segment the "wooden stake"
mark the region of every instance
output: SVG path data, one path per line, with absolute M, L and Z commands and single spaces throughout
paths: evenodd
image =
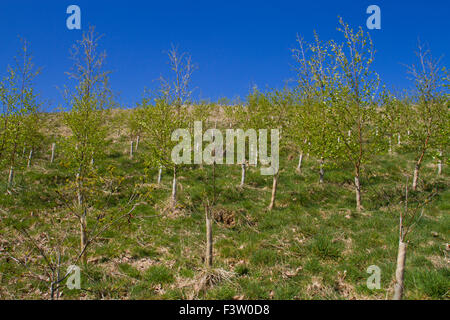
M 271 210 L 274 208 L 275 204 L 276 193 L 277 189 L 278 179 L 278 173 L 273 176 L 273 185 L 272 190 L 271 201 L 268 209 Z
M 56 144 L 54 143 L 52 143 L 51 154 L 51 158 L 50 163 L 53 163 L 54 161 L 55 152 L 55 148 Z
M 132 141 L 130 141 L 130 159 L 134 158 L 133 157 L 133 148 L 134 142 Z
M 319 183 L 323 183 L 324 181 L 324 160 L 322 157 L 320 161 L 319 179 Z
M 173 177 L 172 188 L 172 203 L 174 207 L 176 203 L 177 189 L 177 184 L 176 171 L 176 167 L 174 167 Z
M 438 175 L 441 175 L 442 171 L 442 156 L 443 154 L 441 150 L 439 154 L 440 156 L 438 162 Z
M 303 156 L 303 152 L 304 151 L 300 152 L 299 158 L 298 165 L 296 169 L 296 170 L 300 175 L 301 171 Z
M 158 171 L 158 175 L 157 182 L 159 184 L 161 183 L 162 171 L 162 167 L 160 167 Z
M 13 166 L 11 166 L 9 171 L 8 182 L 8 187 L 11 187 L 13 182 L 14 176 L 14 170 Z
M 396 281 L 394 287 L 394 300 L 401 300 L 403 296 L 404 286 L 404 273 L 406 258 L 406 252 L 407 244 L 404 242 L 400 240 L 399 242 L 398 253 L 396 271 Z
M 208 205 L 205 205 L 205 212 L 206 232 L 206 246 L 205 259 L 206 267 L 208 268 L 212 267 L 213 263 L 213 245 L 212 224 L 212 220 L 210 212 L 209 207 Z
M 31 164 L 32 157 L 33 151 L 31 148 L 28 159 L 27 168 L 30 168 Z
M 139 150 L 138 149 L 138 148 L 140 140 L 140 136 L 138 134 L 136 138 L 136 142 L 135 151 Z
M 240 186 L 243 187 L 245 182 L 246 167 L 245 163 L 242 163 L 241 168 L 241 179 Z
M 355 184 L 356 202 L 356 206 L 358 211 L 361 211 L 361 191 L 359 177 L 355 177 Z

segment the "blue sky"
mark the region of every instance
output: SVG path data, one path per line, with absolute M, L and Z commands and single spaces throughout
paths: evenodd
M 62 102 L 61 95 L 56 86 L 62 87 L 68 81 L 64 72 L 70 70 L 69 48 L 90 25 L 95 25 L 98 32 L 105 35 L 100 46 L 107 51 L 107 68 L 114 71 L 111 77 L 111 88 L 120 94 L 119 102 L 125 107 L 132 107 L 141 99 L 144 87 L 152 87 L 156 85 L 155 79 L 168 72 L 167 59 L 163 52 L 169 49 L 172 43 L 189 52 L 199 68 L 193 77 L 197 97 L 214 100 L 223 97 L 245 96 L 253 85 L 263 88 L 281 88 L 285 81 L 294 77 L 290 49 L 294 47 L 297 32 L 310 41 L 315 29 L 323 40 L 342 39 L 336 29 L 339 15 L 352 26 L 366 26 L 366 8 L 373 3 L 381 8 L 381 30 L 370 30 L 377 52 L 374 67 L 388 87 L 407 88 L 411 86 L 405 74 L 405 67 L 401 64 L 410 64 L 414 58 L 414 51 L 418 38 L 427 43 L 435 56 L 444 56 L 442 63 L 448 67 L 450 46 L 450 20 L 448 16 L 450 5 L 449 0 L 409 1 L 352 0 L 276 1 L 200 1 L 139 1 L 135 0 L 121 1 L 71 1 L 1 0 L 0 5 L 0 75 L 4 75 L 19 47 L 18 35 L 30 41 L 36 64 L 44 68 L 35 85 L 43 100 L 51 101 L 47 110 L 53 110 Z M 76 3 L 81 9 L 82 30 L 67 30 L 66 25 L 66 7 Z

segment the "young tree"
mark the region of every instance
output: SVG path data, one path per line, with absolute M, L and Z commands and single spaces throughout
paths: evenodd
M 87 218 L 90 201 L 89 196 L 97 178 L 96 171 L 91 159 L 101 159 L 106 136 L 106 128 L 104 124 L 104 110 L 111 105 L 111 92 L 108 86 L 109 72 L 103 70 L 106 54 L 98 52 L 98 44 L 101 37 L 95 31 L 95 27 L 90 27 L 88 31 L 84 32 L 81 39 L 76 42 L 71 51 L 72 59 L 74 63 L 73 68 L 67 75 L 77 83 L 73 90 L 65 89 L 65 97 L 71 107 L 70 111 L 65 113 L 63 118 L 64 122 L 71 131 L 71 135 L 66 138 L 64 149 L 70 163 L 76 171 L 74 184 L 77 200 L 77 208 L 74 213 L 80 223 L 80 250 L 82 254 L 82 260 L 86 262 L 86 255 L 84 251 L 88 243 L 87 234 L 88 225 Z
M 168 53 L 169 61 L 171 72 L 168 78 L 160 77 L 160 87 L 158 92 L 152 96 L 145 96 L 141 104 L 142 110 L 142 118 L 140 123 L 146 135 L 148 140 L 146 144 L 149 148 L 149 154 L 147 162 L 149 167 L 155 167 L 159 168 L 159 176 L 161 173 L 161 168 L 173 169 L 172 192 L 171 199 L 173 208 L 176 204 L 177 194 L 177 170 L 179 166 L 174 163 L 171 156 L 172 150 L 178 143 L 172 140 L 172 134 L 176 129 L 188 127 L 188 112 L 192 94 L 191 83 L 192 74 L 196 68 L 192 63 L 190 55 L 184 52 L 180 53 L 177 47 L 172 46 Z
M 402 300 L 404 289 L 404 274 L 406 262 L 407 241 L 407 237 L 423 215 L 424 208 L 431 200 L 435 194 L 434 192 L 425 196 L 417 202 L 415 207 L 411 208 L 408 197 L 408 179 L 405 186 L 405 194 L 404 211 L 400 210 L 399 221 L 399 242 L 395 276 L 394 293 L 393 300 Z
M 129 130 L 130 140 L 134 146 L 134 151 L 137 151 L 142 137 L 142 133 L 143 129 L 141 123 L 141 118 L 143 113 L 141 108 L 138 107 L 130 111 L 127 121 Z
M 274 90 L 265 94 L 258 91 L 254 90 L 253 94 L 249 96 L 248 103 L 246 107 L 246 111 L 249 115 L 248 118 L 253 129 L 257 130 L 264 129 L 270 131 L 275 128 L 279 133 L 277 148 L 284 148 L 287 143 L 287 139 L 285 139 L 285 130 L 288 126 L 289 118 L 289 110 L 293 104 L 292 93 L 286 88 L 283 90 Z M 280 172 L 280 168 L 277 168 L 277 172 L 273 176 L 271 198 L 268 208 L 271 211 L 275 206 L 276 195 L 277 191 Z M 260 152 L 262 146 L 259 144 Z M 270 152 L 274 152 L 273 148 Z M 272 141 L 269 142 L 272 146 Z
M 333 40 L 323 46 L 316 38 L 316 44 L 308 46 L 312 56 L 308 61 L 304 54 L 300 55 L 300 83 L 302 96 L 308 101 L 304 107 L 306 115 L 302 120 L 304 130 L 308 133 L 308 143 L 310 149 L 323 159 L 327 157 L 337 161 L 350 161 L 354 167 L 354 183 L 356 199 L 356 207 L 359 212 L 362 208 L 361 201 L 361 184 L 360 180 L 362 166 L 380 149 L 378 139 L 375 139 L 376 125 L 380 117 L 375 101 L 374 101 L 379 82 L 378 76 L 370 69 L 374 59 L 374 48 L 369 35 L 365 33 L 361 27 L 356 33 L 340 18 L 340 30 L 344 37 L 344 42 L 340 44 Z
M 250 112 L 247 112 L 246 106 L 243 104 L 237 104 L 239 105 L 229 106 L 225 108 L 225 113 L 229 122 L 228 124 L 230 129 L 234 127 L 234 128 L 238 128 L 243 130 L 244 132 L 252 128 L 252 125 L 249 118 Z M 238 163 L 241 167 L 241 174 L 240 187 L 243 187 L 245 183 L 246 171 L 246 163 L 245 159 L 240 163 L 238 158 Z M 254 156 L 253 158 L 249 158 L 249 162 L 256 164 L 257 159 Z M 246 158 L 246 154 L 244 152 L 244 158 Z
M 40 72 L 34 65 L 32 56 L 29 48 L 29 44 L 26 40 L 22 40 L 22 46 L 18 56 L 15 59 L 15 63 L 14 67 L 8 67 L 8 75 L 4 78 L 0 84 L 0 102 L 2 105 L 0 136 L 0 165 L 9 167 L 8 187 L 12 185 L 14 174 L 14 169 L 17 163 L 17 157 L 19 152 L 27 146 L 32 150 L 33 144 L 39 141 L 38 111 L 39 105 L 33 85 L 33 81 Z
M 312 155 L 319 159 L 319 182 L 323 184 L 325 160 L 332 161 L 338 158 L 340 138 L 330 125 L 328 116 L 329 110 L 332 106 L 330 97 L 331 91 L 335 84 L 334 70 L 333 67 L 335 62 L 330 59 L 330 54 L 331 48 L 329 43 L 322 43 L 319 39 L 318 35 L 314 32 L 314 42 L 310 44 L 304 42 L 303 38 L 297 36 L 298 48 L 293 49 L 293 56 L 297 63 L 296 71 L 298 76 L 295 92 L 297 96 L 297 102 L 291 110 L 293 120 L 289 129 L 289 134 L 290 138 L 297 146 L 300 151 L 299 162 L 299 169 L 301 166 L 300 161 L 303 157 L 304 151 Z
M 412 189 L 416 190 L 417 188 L 420 170 L 424 158 L 429 150 L 434 147 L 442 147 L 448 138 L 449 117 L 448 104 L 448 87 L 448 77 L 446 77 L 446 69 L 440 67 L 440 60 L 432 57 L 431 52 L 419 43 L 416 55 L 419 61 L 417 66 L 414 64 L 408 67 L 408 73 L 412 76 L 416 89 L 416 103 L 410 107 L 409 111 L 414 121 L 414 125 L 407 129 L 411 132 L 408 137 L 411 146 L 417 154 L 415 161 Z
M 355 172 L 355 182 L 356 204 L 357 210 L 361 211 L 361 187 L 360 178 L 362 166 L 375 154 L 380 151 L 379 140 L 376 135 L 376 124 L 381 121 L 375 98 L 379 83 L 379 76 L 371 70 L 375 52 L 371 38 L 361 27 L 356 33 L 345 23 L 340 19 L 341 28 L 339 29 L 345 37 L 344 46 L 332 41 L 332 55 L 336 63 L 336 75 L 339 79 L 331 97 L 334 105 L 330 117 L 332 126 L 340 138 L 340 142 L 343 158 L 353 163 Z M 348 137 L 343 136 L 345 132 L 351 133 Z

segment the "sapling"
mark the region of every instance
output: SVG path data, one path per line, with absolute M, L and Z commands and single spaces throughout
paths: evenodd
M 76 42 L 71 52 L 74 63 L 73 69 L 67 73 L 70 79 L 74 79 L 76 83 L 74 90 L 65 89 L 65 97 L 68 104 L 72 107 L 70 111 L 64 114 L 63 120 L 72 133 L 64 141 L 64 153 L 75 172 L 74 192 L 77 198 L 77 206 L 75 216 L 79 219 L 80 231 L 80 250 L 82 261 L 87 262 L 85 248 L 88 242 L 88 216 L 90 204 L 89 195 L 92 191 L 98 177 L 95 169 L 92 164 L 92 159 L 101 159 L 106 137 L 106 128 L 104 124 L 105 109 L 111 106 L 112 96 L 108 86 L 109 72 L 103 70 L 105 54 L 99 53 L 97 47 L 101 37 L 95 31 L 95 27 L 90 27 L 88 31 L 84 32 L 81 39 Z
M 14 172 L 17 165 L 17 156 L 24 147 L 28 144 L 32 146 L 42 140 L 39 135 L 38 114 L 39 105 L 33 85 L 34 80 L 41 71 L 34 66 L 32 55 L 29 48 L 29 44 L 26 40 L 22 40 L 22 46 L 18 56 L 13 67 L 8 67 L 7 75 L 0 83 L 0 102 L 2 109 L 0 116 L 1 127 L 0 128 L 0 167 L 5 166 L 9 168 L 8 182 L 8 186 L 11 186 L 14 176 Z
M 407 242 L 407 236 L 423 215 L 424 208 L 423 207 L 430 202 L 435 193 L 431 193 L 425 200 L 418 202 L 415 208 L 411 209 L 409 208 L 408 189 L 408 178 L 405 185 L 405 203 L 404 210 L 400 210 L 399 221 L 399 241 L 397 258 L 395 276 L 394 293 L 393 300 L 401 300 L 404 292 L 404 275 L 406 262 Z M 418 213 L 420 210 L 420 216 Z
M 33 149 L 30 149 L 29 155 L 28 157 L 27 168 L 30 168 L 32 159 L 33 151 Z
M 54 161 L 55 153 L 56 143 L 52 143 L 51 150 L 51 156 L 50 163 L 53 163 Z
M 411 106 L 409 111 L 415 124 L 410 128 L 409 145 L 416 154 L 412 187 L 413 191 L 417 189 L 421 167 L 424 159 L 430 149 L 440 145 L 440 141 L 447 139 L 449 122 L 448 93 L 448 87 L 446 73 L 446 69 L 440 67 L 440 59 L 434 59 L 431 54 L 429 49 L 427 49 L 419 43 L 416 55 L 419 61 L 417 66 L 414 64 L 408 67 L 408 72 L 415 84 L 416 90 L 416 99 L 415 104 Z
M 205 212 L 206 234 L 206 244 L 205 259 L 205 263 L 207 268 L 211 268 L 213 264 L 213 244 L 212 223 L 212 219 L 209 205 L 205 204 Z
M 134 141 L 130 141 L 130 148 L 129 153 L 130 159 L 133 159 L 133 151 Z
M 300 49 L 295 50 L 295 56 L 298 62 L 299 76 L 298 82 L 300 99 L 303 103 L 298 121 L 300 130 L 304 130 L 310 144 L 308 151 L 321 159 L 336 161 L 347 161 L 353 164 L 354 170 L 354 187 L 356 199 L 356 210 L 361 211 L 361 170 L 363 166 L 379 149 L 379 141 L 374 138 L 376 125 L 379 121 L 380 116 L 377 112 L 377 108 L 374 97 L 378 87 L 379 79 L 377 74 L 373 72 L 371 67 L 374 60 L 374 47 L 369 35 L 361 27 L 356 33 L 340 18 L 340 30 L 345 38 L 342 43 L 331 41 L 325 44 L 321 43 L 315 34 L 315 43 L 310 45 L 305 49 L 303 40 L 299 38 Z
M 145 94 L 140 106 L 142 113 L 139 123 L 146 136 L 149 153 L 146 162 L 149 167 L 165 168 L 173 171 L 171 199 L 172 207 L 175 207 L 177 199 L 177 177 L 178 169 L 182 166 L 175 164 L 172 160 L 172 151 L 177 143 L 172 136 L 176 129 L 188 127 L 188 105 L 190 102 L 192 91 L 190 82 L 192 74 L 196 68 L 191 61 L 191 57 L 186 53 L 180 53 L 177 47 L 172 46 L 168 53 L 170 67 L 172 71 L 168 78 L 160 77 L 160 87 L 158 91 L 149 95 Z M 157 173 L 160 175 L 161 171 Z

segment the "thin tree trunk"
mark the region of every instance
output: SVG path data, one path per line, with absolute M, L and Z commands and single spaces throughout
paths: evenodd
M 246 168 L 246 167 L 245 163 L 242 163 L 241 168 L 241 179 L 240 186 L 243 187 L 245 182 Z
M 440 156 L 438 162 L 438 175 L 441 175 L 442 171 L 442 157 L 443 153 L 444 152 L 440 151 L 439 156 Z
M 61 258 L 61 253 L 59 250 L 58 254 L 57 271 L 56 280 L 58 284 L 60 280 L 60 274 Z M 56 292 L 56 299 L 58 300 L 60 296 L 60 292 L 59 287 L 57 287 Z
M 398 135 L 398 145 L 401 145 L 401 136 L 399 132 Z
M 392 139 L 393 138 L 389 137 L 389 154 L 392 154 Z
M 421 163 L 420 159 L 416 164 L 415 167 L 414 171 L 413 180 L 412 188 L 415 192 L 417 190 L 417 186 L 418 182 L 419 174 Z
M 176 204 L 177 188 L 176 170 L 176 167 L 174 167 L 173 177 L 172 190 L 172 197 L 171 195 L 172 200 L 172 204 L 174 205 Z
M 417 163 L 415 166 L 413 178 L 413 182 L 412 189 L 415 190 L 417 189 L 417 184 L 419 173 L 420 166 Z
M 403 296 L 404 286 L 404 273 L 406 257 L 406 250 L 407 246 L 406 242 L 404 242 L 400 240 L 399 242 L 398 253 L 396 271 L 396 280 L 394 288 L 394 300 L 401 300 Z
M 84 200 L 82 194 L 82 184 L 81 177 L 80 173 L 77 173 L 76 176 L 77 197 L 78 201 L 78 205 L 80 209 L 81 212 L 80 217 L 80 248 L 81 260 L 84 264 L 85 263 L 87 262 L 86 252 L 85 248 L 87 243 L 87 222 L 86 218 L 87 212 L 86 208 L 84 206 Z
M 161 182 L 162 171 L 162 167 L 159 167 L 158 172 L 158 181 L 157 179 L 159 185 Z
M 139 144 L 140 140 L 140 135 L 137 135 L 136 140 L 135 151 L 139 150 L 138 149 Z
M 28 159 L 27 168 L 30 168 L 31 164 L 32 157 L 33 151 L 31 148 Z
M 51 154 L 51 158 L 50 163 L 53 163 L 54 162 L 55 150 L 56 144 L 54 143 L 52 143 Z
M 9 171 L 8 182 L 8 188 L 12 186 L 13 181 L 14 177 L 14 168 L 15 167 L 11 166 Z
M 269 210 L 272 210 L 274 208 L 275 204 L 276 193 L 277 189 L 278 181 L 278 173 L 273 176 L 273 183 L 272 190 L 271 201 L 269 206 Z
M 210 268 L 211 266 L 212 268 L 213 260 L 213 245 L 212 224 L 212 219 L 209 211 L 209 207 L 205 205 L 205 210 L 206 230 L 206 250 L 205 259 L 206 267 Z
M 87 261 L 87 256 L 85 248 L 87 243 L 87 229 L 86 212 L 84 212 L 80 219 L 80 245 L 81 259 L 83 263 L 86 263 Z
M 162 171 L 162 167 L 160 167 L 158 171 L 158 175 L 157 182 L 159 184 L 161 183 Z
M 424 145 L 422 149 L 421 153 L 416 163 L 414 171 L 413 182 L 412 188 L 415 192 L 416 191 L 418 182 L 420 168 L 426 151 L 428 146 L 428 142 L 431 134 L 429 132 L 425 140 Z
M 319 183 L 321 183 L 321 185 L 324 181 L 324 160 L 322 157 L 320 161 L 319 178 Z
M 132 141 L 130 141 L 130 153 L 129 151 L 130 155 L 130 159 L 134 158 L 133 157 L 133 148 L 134 142 Z
M 81 190 L 81 186 L 80 175 L 78 172 L 76 175 L 76 181 L 77 195 L 78 205 L 81 207 L 83 203 L 82 195 Z
M 355 184 L 356 202 L 356 207 L 357 211 L 361 211 L 361 190 L 359 177 L 359 173 L 358 172 L 358 176 L 355 176 Z
M 304 151 L 300 152 L 298 164 L 296 170 L 300 175 L 301 171 L 301 170 L 303 158 L 303 152 Z

